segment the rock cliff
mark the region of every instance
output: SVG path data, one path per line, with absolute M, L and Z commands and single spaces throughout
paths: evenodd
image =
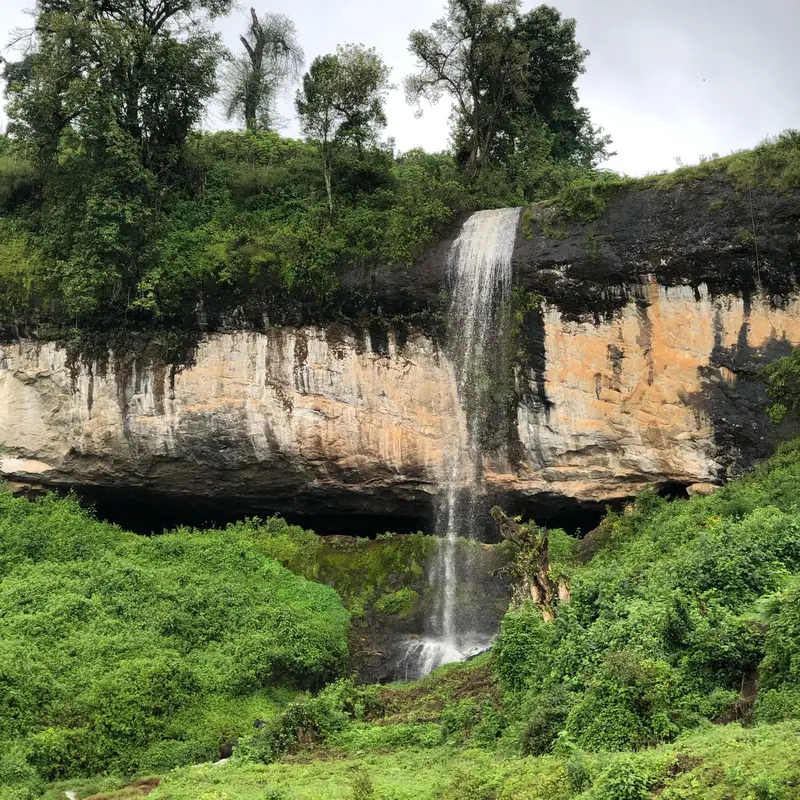
M 415 525 L 431 517 L 447 457 L 467 435 L 465 417 L 443 341 L 441 315 L 448 288 L 446 265 L 452 237 L 443 239 L 410 269 L 388 265 L 348 271 L 343 289 L 361 297 L 360 319 L 348 325 L 318 319 L 315 324 L 228 330 L 235 315 L 219 313 L 210 332 L 205 321 L 189 356 L 174 364 L 135 347 L 116 347 L 78 357 L 59 342 L 9 339 L 0 348 L 0 474 L 17 483 L 136 493 L 132 497 L 198 504 L 236 514 L 264 512 L 395 516 Z M 755 368 L 800 344 L 800 302 L 795 297 L 800 259 L 800 199 L 770 188 L 743 194 L 727 181 L 716 178 L 673 188 L 627 191 L 611 199 L 603 216 L 591 222 L 560 222 L 552 209 L 532 208 L 523 213 L 513 257 L 514 283 L 526 297 L 540 299 L 517 333 L 506 395 L 496 402 L 503 436 L 488 449 L 483 462 L 488 489 L 512 509 L 543 515 L 565 508 L 597 508 L 654 484 L 668 488 L 718 483 L 770 452 L 774 435 L 763 412 L 764 390 L 754 377 Z
M 372 336 L 368 330 L 330 326 L 210 334 L 200 340 L 191 363 L 173 369 L 126 352 L 98 360 L 71 360 L 66 349 L 55 342 L 22 341 L 4 344 L 0 352 L 0 473 L 10 480 L 57 486 L 134 488 L 248 512 L 270 509 L 288 512 L 383 514 L 417 518 L 429 517 L 447 454 L 467 432 L 452 367 L 439 344 L 421 332 Z M 577 504 L 589 506 L 633 495 L 648 485 L 715 483 L 769 450 L 771 432 L 761 408 L 761 388 L 747 377 L 753 365 L 800 344 L 800 302 L 788 299 L 780 308 L 764 297 L 713 296 L 704 285 L 665 287 L 653 279 L 628 288 L 632 298 L 606 318 L 578 320 L 547 303 L 538 315 L 540 360 L 516 371 L 517 398 L 511 442 L 485 457 L 486 485 L 509 505 L 537 512 Z

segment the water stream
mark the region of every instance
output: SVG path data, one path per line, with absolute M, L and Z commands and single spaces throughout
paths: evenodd
M 428 623 L 427 635 L 421 639 L 409 640 L 402 665 L 408 678 L 417 678 L 443 664 L 462 660 L 489 646 L 491 636 L 481 631 L 475 620 L 457 612 L 458 587 L 469 578 L 470 563 L 458 563 L 458 537 L 471 538 L 479 532 L 486 509 L 482 440 L 489 417 L 494 411 L 488 398 L 487 387 L 492 359 L 497 359 L 502 329 L 501 311 L 510 298 L 512 278 L 511 262 L 521 209 L 501 209 L 476 212 L 467 219 L 451 248 L 448 266 L 451 295 L 448 324 L 448 354 L 454 365 L 459 399 L 465 414 L 467 429 L 446 468 L 446 480 L 437 518 L 437 531 L 442 535 L 432 577 L 438 596 Z

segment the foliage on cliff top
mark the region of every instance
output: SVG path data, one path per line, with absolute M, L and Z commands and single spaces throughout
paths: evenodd
M 717 178 L 729 183 L 738 192 L 759 189 L 771 189 L 786 193 L 800 190 L 800 130 L 787 130 L 776 136 L 765 140 L 753 149 L 739 151 L 723 157 L 715 155 L 709 158 L 703 157 L 697 165 L 680 166 L 672 171 L 636 178 L 619 175 L 613 172 L 602 171 L 578 175 L 551 198 L 544 202 L 544 206 L 553 206 L 561 221 L 578 220 L 590 222 L 602 216 L 610 199 L 623 192 L 650 189 L 667 190 Z
M 347 663 L 348 614 L 333 590 L 298 577 L 264 554 L 245 537 L 227 533 L 177 533 L 149 538 L 139 537 L 92 518 L 72 500 L 49 497 L 34 503 L 0 492 L 0 742 L 7 762 L 0 771 L 0 782 L 16 771 L 35 781 L 36 774 L 47 779 L 100 772 L 157 769 L 217 756 L 221 745 L 244 733 L 258 716 L 268 716 L 286 692 L 317 687 L 342 673 Z
M 310 318 L 351 317 L 374 311 L 367 296 L 341 285 L 341 277 L 352 268 L 385 262 L 411 264 L 463 212 L 484 208 L 521 205 L 533 201 L 551 205 L 557 217 L 541 227 L 545 236 L 560 236 L 568 220 L 594 221 L 603 214 L 609 201 L 620 193 L 648 189 L 669 189 L 703 180 L 720 180 L 738 192 L 764 188 L 791 193 L 800 186 L 800 133 L 788 131 L 758 147 L 660 175 L 633 178 L 553 159 L 544 146 L 540 159 L 518 174 L 509 165 L 495 164 L 473 174 L 460 170 L 454 156 L 415 150 L 396 157 L 388 146 L 338 147 L 331 157 L 336 214 L 331 221 L 317 144 L 282 138 L 273 132 L 190 134 L 180 155 L 179 181 L 160 196 L 158 221 L 150 245 L 136 256 L 141 262 L 133 272 L 110 259 L 83 259 L 81 269 L 70 269 L 58 253 L 64 241 L 73 249 L 74 221 L 66 214 L 58 216 L 44 210 L 41 181 L 22 152 L 7 139 L 0 138 L 0 324 L 24 329 L 25 325 L 86 328 L 174 326 L 191 328 L 221 325 L 262 326 L 265 320 L 294 322 Z

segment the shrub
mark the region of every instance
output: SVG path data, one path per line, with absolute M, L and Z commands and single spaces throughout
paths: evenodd
M 447 704 L 441 712 L 442 735 L 447 740 L 459 740 L 463 742 L 470 738 L 473 729 L 478 723 L 481 717 L 481 708 L 478 702 L 472 698 L 465 698 L 457 702 Z
M 442 725 L 434 723 L 372 725 L 352 723 L 329 739 L 330 746 L 344 749 L 351 752 L 363 752 L 387 749 L 428 748 L 439 745 L 443 737 Z
M 632 756 L 620 756 L 612 761 L 611 765 L 599 776 L 592 794 L 592 800 L 645 800 L 650 797 L 649 786 L 649 778 L 647 774 Z
M 800 687 L 787 686 L 779 689 L 764 689 L 759 692 L 755 707 L 756 719 L 763 723 L 775 723 L 792 719 L 800 719 Z
M 775 424 L 780 423 L 787 415 L 795 413 L 800 409 L 800 348 L 795 348 L 791 354 L 776 361 L 764 368 L 763 375 L 765 381 L 767 392 L 772 402 L 767 411 Z
M 771 621 L 765 644 L 765 655 L 761 668 L 761 684 L 765 689 L 782 687 L 793 688 L 800 685 L 800 586 L 789 590 L 780 600 L 777 613 Z
M 351 796 L 352 800 L 375 800 L 376 795 L 370 775 L 364 769 L 355 769 L 351 778 Z
M 404 587 L 396 591 L 383 595 L 375 604 L 375 610 L 381 613 L 397 615 L 401 617 L 407 617 L 413 613 L 419 600 L 419 593 L 408 587 Z
M 550 658 L 555 632 L 554 627 L 544 622 L 540 612 L 529 603 L 518 610 L 510 612 L 504 617 L 496 650 L 495 666 L 500 680 L 505 688 L 511 691 L 522 691 L 541 682 L 549 671 Z
M 222 744 L 252 727 L 252 706 L 236 700 L 251 695 L 269 708 L 261 693 L 283 685 L 291 689 L 319 687 L 342 672 L 347 662 L 348 616 L 333 590 L 296 577 L 235 532 L 199 534 L 184 531 L 151 538 L 138 537 L 93 519 L 72 500 L 45 499 L 35 504 L 0 493 L 0 654 L 0 737 L 27 749 L 29 761 L 48 781 L 112 770 L 131 772 L 143 765 L 170 766 L 212 756 Z M 223 699 L 234 716 L 214 722 L 206 712 Z M 207 731 L 194 720 L 206 718 Z
M 203 746 L 202 742 L 164 739 L 156 742 L 146 749 L 138 760 L 138 770 L 143 773 L 160 774 L 167 772 L 177 767 L 213 760 L 218 757 L 218 750 L 215 751 Z
M 588 687 L 586 694 L 568 713 L 565 729 L 578 744 L 590 750 L 639 748 L 651 746 L 674 737 L 679 730 L 671 719 L 673 674 L 667 663 L 641 659 L 631 652 L 610 653 Z
M 315 697 L 309 697 L 291 703 L 269 720 L 260 730 L 241 741 L 236 754 L 245 758 L 270 764 L 286 752 L 292 752 L 298 748 L 325 742 L 335 734 L 343 730 L 351 719 L 355 690 L 351 681 L 342 680 L 332 684 Z
M 0 155 L 0 208 L 6 211 L 10 211 L 32 199 L 40 188 L 34 167 L 31 163 L 19 157 L 8 155 Z
M 564 728 L 574 698 L 561 686 L 546 687 L 527 698 L 522 707 L 522 715 L 526 722 L 521 741 L 523 752 L 529 755 L 542 755 L 551 751 L 560 731 Z

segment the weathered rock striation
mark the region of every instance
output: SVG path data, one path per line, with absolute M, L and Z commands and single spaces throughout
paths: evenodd
M 126 353 L 99 360 L 71 360 L 66 349 L 55 342 L 17 341 L 0 348 L 0 474 L 13 481 L 58 486 L 139 488 L 172 498 L 194 498 L 247 512 L 272 509 L 285 512 L 354 513 L 423 517 L 429 514 L 445 468 L 445 456 L 467 432 L 452 367 L 438 343 L 418 331 L 376 338 L 364 330 L 330 326 L 210 334 L 200 340 L 191 363 L 175 369 Z M 530 510 L 597 504 L 628 497 L 647 486 L 716 483 L 768 451 L 772 434 L 762 408 L 762 388 L 748 376 L 754 365 L 800 345 L 800 300 L 787 300 L 779 307 L 762 296 L 712 295 L 704 285 L 664 287 L 653 279 L 628 288 L 630 300 L 606 318 L 578 320 L 547 303 L 538 316 L 539 356 L 516 373 L 518 401 L 510 442 L 485 458 L 486 485 L 509 505 Z

